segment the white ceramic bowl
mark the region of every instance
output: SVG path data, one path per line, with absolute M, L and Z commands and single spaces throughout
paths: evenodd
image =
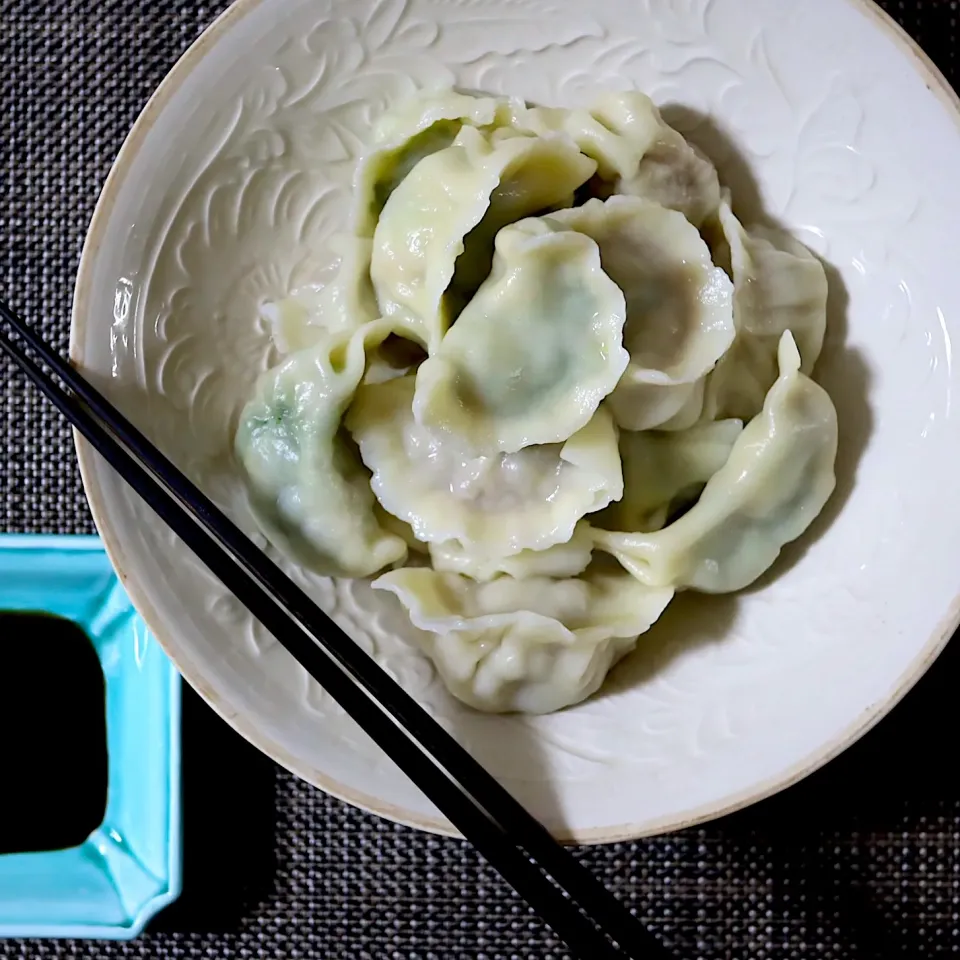
M 960 569 L 960 419 L 953 407 L 952 340 L 960 331 L 956 228 L 960 220 L 960 105 L 940 75 L 894 24 L 863 0 L 240 0 L 179 62 L 138 120 L 105 187 L 84 250 L 73 315 L 72 358 L 252 532 L 229 451 L 238 408 L 271 354 L 257 304 L 324 275 L 331 259 L 325 241 L 345 223 L 350 178 L 375 114 L 418 85 L 440 80 L 554 104 L 580 104 L 597 90 L 636 85 L 672 108 L 667 114 L 714 156 L 742 211 L 762 206 L 830 261 L 832 290 L 830 334 L 818 375 L 836 400 L 841 422 L 839 488 L 811 535 L 785 553 L 771 578 L 741 597 L 678 602 L 594 699 L 557 715 L 530 719 L 478 715 L 454 703 L 409 640 L 413 631 L 392 600 L 362 584 L 295 574 L 334 616 L 561 837 L 599 843 L 676 828 L 741 807 L 798 779 L 840 751 L 890 709 L 940 651 L 958 622 Z M 135 603 L 185 677 L 244 736 L 296 774 L 351 803 L 425 830 L 450 833 L 449 824 L 82 442 L 79 453 L 87 494 L 108 550 Z

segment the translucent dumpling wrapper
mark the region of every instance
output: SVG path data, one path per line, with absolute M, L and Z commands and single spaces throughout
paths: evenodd
M 330 331 L 356 329 L 379 318 L 379 311 L 371 281 L 369 269 L 373 242 L 367 238 L 341 237 L 337 246 L 341 256 L 340 264 L 336 278 L 323 289 L 317 306 L 315 323 Z
M 722 197 L 717 169 L 703 154 L 665 121 L 653 101 L 643 93 L 632 91 L 604 96 L 588 110 L 570 110 L 534 107 L 514 114 L 511 124 L 519 130 L 539 135 L 551 132 L 561 132 L 571 137 L 583 153 L 597 161 L 599 178 L 608 182 L 607 193 L 638 196 L 680 213 L 697 228 L 717 212 Z
M 363 380 L 363 384 L 375 384 L 405 376 L 415 374 L 426 355 L 418 343 L 393 334 L 380 344 L 369 349 L 367 353 L 367 366 Z
M 560 181 L 548 162 L 540 168 L 540 173 L 548 178 L 546 183 L 538 182 L 529 165 L 523 165 L 513 175 L 503 178 L 492 194 L 489 207 L 478 224 L 464 238 L 463 252 L 457 259 L 452 280 L 446 296 L 446 304 L 451 321 L 456 318 L 491 272 L 495 249 L 495 239 L 501 230 L 532 214 L 538 214 L 572 206 L 576 199 L 576 191 L 587 182 L 588 177 L 577 187 L 562 193 L 554 188 L 556 182 L 571 183 L 569 158 L 557 157 L 567 170 L 559 169 Z M 542 139 L 526 136 L 511 128 L 502 126 L 485 133 L 495 151 L 512 142 L 513 149 L 526 150 L 531 142 L 563 144 L 563 151 L 577 148 L 570 139 L 561 135 Z M 595 171 L 595 163 L 580 153 L 577 176 L 585 174 L 587 169 L 585 162 Z M 531 197 L 541 196 L 543 203 L 531 202 Z
M 597 163 L 597 176 L 610 181 L 635 178 L 645 153 L 657 144 L 663 123 L 658 110 L 649 97 L 637 91 L 602 97 L 592 108 L 571 110 L 561 108 L 531 107 L 516 111 L 510 121 L 512 127 L 520 132 L 537 136 L 560 134 L 570 137 L 580 150 Z
M 725 465 L 743 429 L 742 421 L 730 420 L 698 425 L 687 430 L 675 432 L 650 431 L 621 433 L 619 442 L 624 474 L 624 495 L 621 501 L 613 504 L 595 518 L 595 525 L 612 531 L 653 532 L 664 526 L 672 512 L 690 505 L 700 494 L 704 485 Z
M 800 372 L 800 355 L 791 334 L 785 333 L 779 348 L 780 375 L 767 397 L 760 415 L 749 423 L 738 438 L 725 465 L 710 479 L 697 502 L 687 513 L 661 531 L 644 534 L 595 531 L 596 545 L 612 554 L 645 585 L 684 587 L 711 593 L 731 592 L 747 587 L 771 567 L 784 545 L 798 538 L 816 518 L 834 490 L 838 431 L 836 411 L 824 389 Z
M 304 288 L 281 300 L 263 305 L 261 313 L 270 326 L 272 340 L 279 353 L 286 356 L 322 343 L 332 334 L 350 333 L 379 318 L 379 310 L 370 280 L 369 270 L 372 240 L 342 235 L 331 240 L 331 250 L 339 256 L 336 274 L 326 284 Z
M 699 228 L 717 211 L 721 200 L 721 191 L 717 171 L 713 164 L 678 132 L 661 119 L 655 142 L 646 150 L 635 175 L 618 179 L 615 189 L 618 194 L 639 196 L 682 214 L 690 223 Z
M 242 412 L 235 447 L 245 475 L 251 508 L 264 532 L 275 545 L 297 561 L 322 574 L 358 577 L 371 575 L 406 558 L 407 546 L 401 538 L 384 530 L 377 521 L 368 476 L 347 442 L 339 434 L 340 420 L 363 375 L 367 351 L 384 340 L 392 330 L 386 322 L 374 322 L 351 334 L 330 335 L 323 343 L 297 353 L 259 378 L 254 397 Z
M 380 310 L 433 354 L 456 311 L 467 300 L 472 284 L 457 283 L 454 308 L 445 296 L 454 279 L 455 270 L 475 278 L 476 287 L 488 274 L 493 254 L 493 236 L 498 226 L 571 200 L 576 189 L 592 175 L 597 164 L 581 154 L 569 139 L 521 137 L 489 138 L 473 127 L 464 126 L 451 146 L 423 158 L 393 191 L 383 210 L 375 232 L 370 273 Z M 481 241 L 489 234 L 489 243 L 474 241 L 463 263 L 458 263 L 469 235 L 479 226 Z
M 400 538 L 405 542 L 411 554 L 425 556 L 429 555 L 429 545 L 423 543 L 417 539 L 411 526 L 388 512 L 376 501 L 374 507 L 374 513 L 378 523 L 383 530 Z
M 581 207 L 560 211 L 543 218 L 556 229 L 576 231 L 597 241 L 603 270 L 624 293 L 627 317 L 622 342 L 630 356 L 629 366 L 608 401 L 619 426 L 630 431 L 658 428 L 685 429 L 700 417 L 705 379 L 734 341 L 733 286 L 727 274 L 713 263 L 709 249 L 697 230 L 680 214 L 638 197 L 613 197 L 605 201 L 591 200 Z
M 539 551 L 525 550 L 510 556 L 489 556 L 475 550 L 466 548 L 456 541 L 430 545 L 429 550 L 432 566 L 437 571 L 462 574 L 476 580 L 486 582 L 505 575 L 519 579 L 534 577 L 565 578 L 575 577 L 584 572 L 591 562 L 594 545 L 592 532 L 588 521 L 581 521 L 576 527 L 570 540 Z
M 415 421 L 412 411 L 414 384 L 412 376 L 360 388 L 345 422 L 360 450 L 363 461 L 373 474 L 371 484 L 377 499 L 387 511 L 409 524 L 420 542 L 438 544 L 454 541 L 486 558 L 510 557 L 524 550 L 542 550 L 570 540 L 579 519 L 621 497 L 624 489 L 615 427 L 607 410 L 599 409 L 589 424 L 563 444 L 528 447 L 518 453 L 481 456 L 465 450 L 450 436 L 438 436 Z
M 734 318 L 737 339 L 707 381 L 704 414 L 709 420 L 733 417 L 748 420 L 760 411 L 765 395 L 777 378 L 777 352 L 784 332 L 790 330 L 799 350 L 802 372 L 810 376 L 821 351 L 825 334 L 828 285 L 823 265 L 807 248 L 782 231 L 761 227 L 745 230 L 731 210 L 728 196 L 721 206 L 716 223 L 712 225 L 716 261 L 726 267 L 734 278 Z
M 624 573 L 589 572 L 581 579 L 503 578 L 483 585 L 462 576 L 425 569 L 402 569 L 383 575 L 373 586 L 394 593 L 406 607 L 415 626 L 426 632 L 421 643 L 451 692 L 470 706 L 486 712 L 548 713 L 579 702 L 596 691 L 612 666 L 635 647 L 638 638 L 657 620 L 674 595 L 670 588 L 649 588 Z
M 530 445 L 561 443 L 589 423 L 602 400 L 615 388 L 630 359 L 622 346 L 625 315 L 624 294 L 602 268 L 597 244 L 586 236 L 570 232 L 555 233 L 542 222 L 532 218 L 498 233 L 493 271 L 433 354 L 418 370 L 413 415 L 427 428 L 462 439 L 479 454 L 514 453 Z
M 375 149 L 362 160 L 354 179 L 354 229 L 358 236 L 372 238 L 379 218 L 388 199 L 406 176 L 422 159 L 451 145 L 464 125 L 481 128 L 494 126 L 501 118 L 505 123 L 518 103 L 507 99 L 487 97 L 478 98 L 448 89 L 422 95 L 386 114 L 375 129 Z
M 314 322 L 314 308 L 317 292 L 311 291 L 305 294 L 292 295 L 275 302 L 268 302 L 262 305 L 260 314 L 269 326 L 272 341 L 277 351 L 282 357 L 313 346 L 321 340 L 325 333 L 324 328 Z
M 569 706 L 592 694 L 681 589 L 730 592 L 753 583 L 820 512 L 833 490 L 838 418 L 828 395 L 809 378 L 825 338 L 827 283 L 821 263 L 791 236 L 763 227 L 742 228 L 712 164 L 668 124 L 642 92 L 610 94 L 583 111 L 530 106 L 515 98 L 474 97 L 447 89 L 421 96 L 385 116 L 356 175 L 353 218 L 334 247 L 340 259 L 336 274 L 263 309 L 284 362 L 261 378 L 235 437 L 253 511 L 274 545 L 321 574 L 380 577 L 374 586 L 395 593 L 409 612 L 424 650 L 453 694 L 479 710 L 543 713 Z

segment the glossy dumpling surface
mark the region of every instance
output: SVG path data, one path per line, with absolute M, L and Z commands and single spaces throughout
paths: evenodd
M 834 490 L 838 428 L 835 408 L 824 390 L 800 372 L 800 355 L 790 333 L 781 339 L 779 354 L 780 375 L 767 397 L 762 412 L 743 429 L 723 467 L 711 477 L 698 501 L 678 520 L 658 532 L 646 534 L 596 532 L 597 546 L 609 551 L 642 582 L 650 586 L 673 586 L 717 593 L 736 591 L 750 585 L 773 564 L 784 545 L 798 538 L 818 515 Z
M 561 134 L 571 138 L 583 154 L 597 162 L 597 176 L 612 183 L 618 180 L 635 178 L 645 154 L 655 146 L 661 134 L 663 124 L 658 110 L 649 97 L 639 92 L 630 92 L 601 97 L 590 109 L 569 110 L 560 108 L 536 107 L 514 110 L 510 125 L 524 133 L 537 136 Z
M 690 426 L 699 416 L 703 382 L 734 340 L 733 286 L 725 272 L 713 264 L 710 252 L 697 230 L 679 213 L 640 198 L 616 196 L 604 202 L 594 198 L 581 207 L 561 211 L 544 219 L 557 227 L 587 235 L 598 243 L 603 270 L 624 293 L 627 317 L 622 339 L 631 361 L 609 401 L 619 426 L 629 430 Z M 690 410 L 689 424 L 675 422 L 685 410 Z
M 464 126 L 451 146 L 423 158 L 396 187 L 384 207 L 375 231 L 370 273 L 380 310 L 433 354 L 451 321 L 451 305 L 443 299 L 453 280 L 458 259 L 465 250 L 465 239 L 488 217 L 492 223 L 523 217 L 571 199 L 575 189 L 590 177 L 597 166 L 568 140 L 514 136 L 503 139 L 490 138 L 474 127 Z M 491 261 L 493 235 L 489 247 L 475 244 L 463 269 L 476 273 L 476 261 Z
M 680 213 L 694 226 L 699 227 L 719 208 L 721 192 L 716 167 L 676 130 L 662 121 L 656 141 L 645 153 L 634 176 L 621 178 L 617 185 L 618 192 L 641 197 Z
M 433 568 L 441 572 L 462 574 L 477 581 L 486 582 L 505 575 L 518 579 L 533 577 L 572 578 L 584 572 L 591 562 L 594 547 L 593 536 L 589 522 L 585 520 L 577 524 L 570 539 L 542 550 L 526 549 L 518 553 L 507 556 L 487 554 L 475 547 L 465 547 L 456 540 L 430 545 L 429 551 Z
M 656 105 L 643 93 L 632 91 L 601 96 L 590 109 L 570 110 L 534 107 L 513 112 L 512 125 L 522 131 L 540 135 L 552 132 L 568 135 L 583 153 L 597 161 L 598 190 L 606 194 L 637 196 L 679 213 L 697 229 L 715 214 L 721 202 L 721 189 L 717 172 L 710 160 L 665 121 Z
M 720 209 L 714 230 L 720 229 L 716 255 L 719 262 L 727 264 L 735 282 L 734 309 L 736 339 L 707 382 L 704 414 L 711 419 L 730 417 L 749 419 L 759 412 L 766 394 L 777 377 L 777 355 L 783 333 L 790 331 L 800 352 L 802 373 L 810 374 L 821 352 L 825 332 L 828 288 L 824 268 L 812 253 L 783 231 L 762 227 L 746 230 L 736 218 L 726 199 Z
M 536 577 L 520 580 L 509 577 L 482 584 L 465 577 L 420 568 L 395 571 L 380 577 L 373 586 L 394 593 L 407 609 L 415 626 L 425 631 L 421 644 L 454 695 L 477 709 L 493 712 L 549 713 L 578 702 L 597 690 L 611 667 L 635 646 L 637 638 L 657 620 L 674 595 L 670 588 L 649 588 L 623 573 L 590 572 L 581 579 L 556 580 Z
M 506 118 L 512 106 L 509 100 L 490 97 L 474 97 L 451 90 L 442 90 L 418 98 L 381 118 L 375 131 L 375 147 L 360 163 L 354 181 L 354 230 L 359 237 L 372 237 L 385 204 L 395 189 L 420 160 L 451 145 L 464 125 L 482 128 L 494 128 L 499 117 Z
M 345 421 L 372 476 L 371 486 L 382 507 L 411 526 L 420 542 L 441 545 L 453 540 L 488 561 L 514 556 L 525 550 L 539 551 L 570 540 L 580 519 L 622 497 L 623 487 L 616 431 L 608 412 L 600 408 L 586 426 L 563 444 L 531 446 L 512 454 L 478 455 L 449 436 L 436 435 L 416 421 L 413 415 L 414 380 L 411 376 L 361 388 Z
M 355 577 L 381 575 L 374 585 L 396 595 L 417 628 L 420 645 L 454 695 L 479 710 L 545 713 L 575 704 L 596 691 L 611 666 L 631 651 L 678 591 L 732 592 L 753 583 L 774 563 L 783 546 L 806 531 L 833 492 L 837 411 L 812 374 L 825 338 L 827 282 L 821 262 L 788 234 L 767 226 L 742 226 L 711 162 L 669 125 L 651 99 L 639 91 L 603 95 L 585 109 L 546 108 L 509 97 L 475 96 L 448 89 L 425 94 L 384 116 L 355 175 L 353 215 L 333 250 L 341 257 L 332 280 L 295 291 L 263 310 L 283 362 L 261 378 L 241 420 L 235 443 L 255 514 L 272 544 L 319 573 Z
M 660 431 L 622 432 L 620 436 L 620 450 L 624 474 L 624 497 L 596 518 L 597 526 L 616 531 L 652 532 L 663 527 L 671 513 L 695 502 L 705 485 L 726 463 L 744 426 L 737 419 L 697 425 L 687 430 L 670 432 Z
M 479 453 L 514 453 L 530 445 L 561 443 L 588 424 L 603 399 L 615 389 L 630 359 L 622 346 L 625 309 L 623 293 L 602 269 L 597 243 L 580 233 L 554 231 L 537 219 L 502 229 L 497 238 L 493 271 L 433 354 L 418 370 L 413 412 L 419 422 L 435 431 L 460 438 Z
M 297 353 L 261 377 L 254 396 L 242 412 L 235 447 L 247 481 L 251 507 L 270 538 L 299 561 L 326 575 L 368 576 L 405 557 L 408 549 L 402 539 L 381 529 L 374 514 L 374 498 L 362 466 L 339 432 L 340 420 L 364 372 L 366 350 L 389 335 L 389 326 L 376 322 L 349 336 L 333 336 L 315 346 Z

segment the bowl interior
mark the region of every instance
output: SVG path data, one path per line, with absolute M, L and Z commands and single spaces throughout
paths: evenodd
M 641 835 L 718 814 L 769 793 L 827 760 L 888 709 L 943 646 L 957 620 L 960 514 L 944 491 L 960 455 L 951 347 L 960 319 L 951 243 L 960 212 L 958 104 L 944 83 L 877 10 L 861 0 L 648 0 L 640 4 L 606 0 L 483 0 L 443 5 L 433 0 L 241 0 L 184 58 L 161 88 L 127 142 L 104 192 L 84 253 L 74 310 L 72 355 L 161 446 L 255 536 L 230 450 L 238 412 L 257 374 L 273 360 L 258 305 L 329 274 L 332 239 L 346 225 L 351 177 L 377 114 L 418 87 L 446 83 L 558 105 L 580 105 L 602 90 L 639 86 L 665 107 L 665 115 L 714 159 L 743 219 L 770 218 L 787 226 L 825 260 L 831 284 L 829 339 L 816 375 L 835 399 L 841 427 L 837 493 L 808 536 L 785 551 L 770 577 L 740 597 L 682 597 L 592 700 L 559 714 L 537 718 L 483 716 L 455 704 L 413 645 L 414 631 L 397 605 L 362 582 L 330 581 L 289 568 L 331 614 L 560 836 L 593 842 Z M 242 733 L 292 771 L 345 799 L 399 821 L 446 833 L 450 827 L 236 601 L 81 442 L 83 479 L 101 535 L 138 608 L 186 678 Z

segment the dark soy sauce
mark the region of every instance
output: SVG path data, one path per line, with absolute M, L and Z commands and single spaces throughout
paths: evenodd
M 107 790 L 107 753 L 104 676 L 94 647 L 82 629 L 74 622 L 45 614 L 0 612 L 0 854 L 50 851 L 79 846 L 104 820 Z

